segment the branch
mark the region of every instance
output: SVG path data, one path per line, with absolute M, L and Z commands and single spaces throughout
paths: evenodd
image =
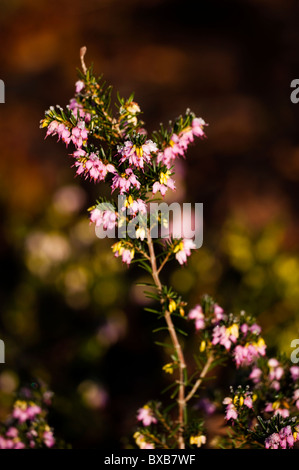
M 178 442 L 180 450 L 185 448 L 185 444 L 183 436 L 184 426 L 184 419 L 186 402 L 185 399 L 185 388 L 184 373 L 186 366 L 184 357 L 183 352 L 174 327 L 170 313 L 167 309 L 164 316 L 173 345 L 177 354 L 179 366 L 179 397 L 177 401 L 178 403 L 179 412 L 178 421 L 179 425 L 178 436 Z M 151 265 L 152 269 L 152 277 L 160 294 L 162 290 L 162 285 L 159 277 L 159 273 L 157 269 L 156 258 L 154 250 L 154 246 L 151 238 L 150 229 L 147 229 L 147 241 L 149 249 Z
M 208 359 L 200 375 L 200 376 L 187 396 L 186 395 L 185 402 L 187 402 L 193 397 L 197 390 L 200 386 L 210 367 L 214 359 L 212 354 L 211 354 Z
M 82 69 L 84 74 L 86 75 L 87 71 L 87 68 L 85 64 L 84 57 L 87 51 L 87 48 L 84 46 L 80 48 L 80 57 Z

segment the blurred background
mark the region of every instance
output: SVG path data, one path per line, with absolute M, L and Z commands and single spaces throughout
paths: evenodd
M 81 45 L 87 46 L 86 64 L 94 63 L 94 69 L 127 98 L 133 90 L 149 131 L 190 108 L 209 123 L 206 140 L 197 142 L 189 151 L 187 160 L 178 162 L 176 201 L 204 203 L 204 244 L 182 269 L 175 261 L 163 277 L 193 306 L 206 292 L 228 311 L 247 310 L 258 317 L 271 352 L 283 351 L 290 355 L 290 340 L 299 337 L 299 226 L 298 221 L 299 189 L 299 106 L 290 101 L 290 82 L 299 76 L 299 4 L 294 0 L 213 0 L 198 3 L 173 0 L 62 0 L 54 2 L 43 0 L 0 0 L 0 77 L 5 83 L 5 104 L 0 104 L 0 264 L 0 337 L 6 345 L 6 363 L 0 365 L 0 419 L 5 420 L 15 392 L 20 385 L 42 378 L 55 393 L 51 421 L 58 435 L 77 448 L 119 448 L 128 444 L 126 438 L 135 426 L 136 410 L 149 399 L 160 398 L 160 391 L 166 379 L 160 371 L 168 356 L 153 342 L 152 330 L 157 319 L 142 310 L 147 301 L 135 283 L 147 277 L 135 267 L 126 269 L 111 253 L 109 240 L 98 240 L 89 224 L 87 209 L 102 192 L 102 187 L 75 178 L 65 146 L 50 138 L 44 141 L 45 131 L 39 129 L 39 122 L 50 105 L 66 105 L 73 96 Z M 227 390 L 227 371 L 219 375 L 217 384 Z

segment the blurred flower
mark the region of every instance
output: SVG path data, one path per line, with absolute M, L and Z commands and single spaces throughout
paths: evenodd
M 152 410 L 148 405 L 144 405 L 143 407 L 138 410 L 137 419 L 138 421 L 142 421 L 143 426 L 149 426 L 149 425 L 157 423 L 157 420 L 154 415 Z

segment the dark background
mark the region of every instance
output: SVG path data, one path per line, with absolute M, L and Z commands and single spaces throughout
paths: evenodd
M 50 105 L 66 105 L 73 95 L 81 45 L 87 46 L 86 62 L 127 98 L 133 90 L 149 130 L 176 117 L 188 107 L 208 122 L 207 139 L 190 148 L 187 160 L 178 163 L 176 200 L 204 204 L 204 244 L 182 269 L 174 261 L 163 279 L 174 286 L 193 306 L 206 291 L 229 311 L 247 310 L 259 318 L 270 351 L 290 353 L 290 341 L 298 336 L 299 265 L 298 246 L 299 106 L 290 101 L 290 82 L 299 75 L 299 57 L 298 2 L 289 0 L 263 0 L 188 2 L 153 0 L 88 0 L 84 1 L 0 0 L 0 78 L 6 83 L 5 104 L 0 104 L 0 136 L 1 148 L 0 171 L 0 335 L 6 345 L 6 364 L 0 368 L 0 418 L 5 419 L 15 392 L 19 386 L 42 378 L 55 393 L 51 419 L 58 435 L 77 448 L 123 447 L 134 428 L 136 410 L 151 398 L 160 398 L 161 387 L 167 380 L 160 371 L 168 356 L 153 344 L 152 330 L 157 321 L 142 309 L 146 301 L 134 282 L 146 278 L 136 267 L 128 270 L 112 257 L 109 240 L 97 240 L 89 224 L 87 209 L 105 189 L 75 178 L 65 146 L 50 138 L 45 141 L 39 122 Z M 232 373 L 229 368 L 218 375 L 218 386 L 226 392 Z

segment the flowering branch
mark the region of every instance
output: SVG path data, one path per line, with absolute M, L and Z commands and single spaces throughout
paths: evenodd
M 137 417 L 140 426 L 134 435 L 136 445 L 141 449 L 200 447 L 206 444 L 205 416 L 189 406 L 211 369 L 231 359 L 237 369 L 242 368 L 246 371 L 247 383 L 230 392 L 218 406 L 225 406 L 225 417 L 228 424 L 232 424 L 235 436 L 221 443 L 222 447 L 263 446 L 267 448 L 291 448 L 299 439 L 299 367 L 290 365 L 286 358 L 267 358 L 265 341 L 261 335 L 261 329 L 254 318 L 242 311 L 239 315 L 227 313 L 207 295 L 185 315 L 186 302 L 172 288 L 162 284 L 159 275 L 164 266 L 174 258 L 181 265 L 185 264 L 196 244 L 192 239 L 174 238 L 169 233 L 167 239 L 152 235 L 164 227 L 164 218 L 157 215 L 153 218 L 148 213 L 148 208 L 157 192 L 163 198 L 167 192 L 175 190 L 174 165 L 177 158 L 184 157 L 189 146 L 196 138 L 205 138 L 204 128 L 207 124 L 188 109 L 165 129 L 163 125 L 149 137 L 140 118 L 141 111 L 132 94 L 127 100 L 118 96 L 117 115 L 113 114 L 111 108 L 111 87 L 93 75 L 92 69 L 86 67 L 84 60 L 86 48 L 81 48 L 80 57 L 83 71 L 75 86 L 75 96 L 64 110 L 61 106 L 50 107 L 40 125 L 47 130 L 46 136 L 55 135 L 68 146 L 73 146 L 71 155 L 76 174 L 96 183 L 104 181 L 111 187 L 111 201 L 100 199 L 90 210 L 90 221 L 110 238 L 119 238 L 112 246 L 114 257 L 120 257 L 127 266 L 134 260 L 151 275 L 157 292 L 147 294 L 159 303 L 159 310 L 145 308 L 164 319 L 165 325 L 155 331 L 167 330 L 174 352 L 171 356 L 172 362 L 164 365 L 162 370 L 171 375 L 178 368 L 178 378 L 166 388 L 174 390 L 170 398 L 176 400 L 176 412 L 172 413 L 172 404 L 164 408 L 162 403 L 150 402 L 138 410 Z M 194 357 L 196 364 L 195 373 L 188 379 L 187 362 L 177 333 L 188 335 L 178 325 L 187 321 L 193 322 L 197 347 Z M 163 254 L 156 255 L 154 250 L 163 244 Z M 118 194 L 118 209 L 113 198 Z M 215 403 L 209 403 L 209 409 L 215 407 Z

